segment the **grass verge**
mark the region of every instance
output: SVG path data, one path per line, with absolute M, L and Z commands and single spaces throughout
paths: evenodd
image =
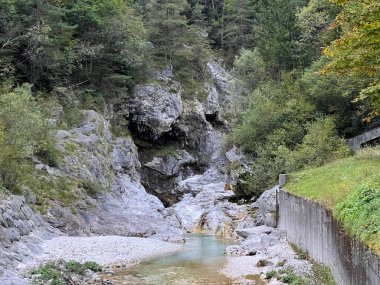
M 315 201 L 332 211 L 333 215 L 340 221 L 347 232 L 370 247 L 375 252 L 380 256 L 380 156 L 380 146 L 359 151 L 355 156 L 349 157 L 317 168 L 309 169 L 295 173 L 289 175 L 289 181 L 285 187 L 289 192 Z

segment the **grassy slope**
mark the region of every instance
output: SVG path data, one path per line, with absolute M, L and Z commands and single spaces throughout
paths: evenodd
M 340 160 L 322 167 L 302 171 L 297 173 L 291 174 L 285 188 L 290 192 L 318 202 L 333 212 L 334 216 L 340 220 L 346 230 L 352 235 L 364 242 L 372 249 L 380 255 L 380 148 L 377 147 L 359 151 L 355 156 Z

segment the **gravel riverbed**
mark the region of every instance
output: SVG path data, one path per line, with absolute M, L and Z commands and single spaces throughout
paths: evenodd
M 47 241 L 43 245 L 43 254 L 36 259 L 38 265 L 46 261 L 62 259 L 66 261 L 73 260 L 80 262 L 90 261 L 94 261 L 103 266 L 117 264 L 126 265 L 163 255 L 172 253 L 181 249 L 183 245 L 165 242 L 158 240 L 146 238 L 131 237 L 113 236 L 74 237 L 68 237 L 57 237 Z

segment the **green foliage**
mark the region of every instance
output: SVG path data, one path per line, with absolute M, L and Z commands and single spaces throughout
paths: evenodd
M 285 161 L 285 168 L 286 172 L 296 171 L 306 167 L 323 165 L 325 163 L 348 156 L 351 152 L 345 141 L 338 137 L 332 117 L 328 117 L 323 119 L 319 119 L 311 124 L 307 129 L 307 133 L 304 137 L 302 143 L 300 144 L 292 151 L 286 148 L 282 147 L 279 150 L 279 156 L 283 156 L 283 160 Z
M 361 151 L 353 157 L 346 158 L 321 167 L 303 171 L 297 173 L 291 174 L 286 189 L 295 194 L 312 199 L 321 203 L 327 208 L 333 210 L 333 214 L 342 222 L 344 228 L 351 234 L 365 243 L 376 252 L 378 253 L 380 249 L 379 238 L 380 226 L 378 221 L 380 197 L 378 191 L 380 180 L 378 172 L 380 165 L 379 161 L 380 153 L 379 148 L 371 148 Z M 328 185 L 328 187 L 321 187 L 321 185 Z
M 370 124 L 366 123 L 364 119 L 368 116 L 369 110 L 368 105 L 365 101 L 359 102 L 362 104 L 352 102 L 354 99 L 368 83 L 368 79 L 361 76 L 347 76 L 329 75 L 321 76 L 317 72 L 326 65 L 327 59 L 323 57 L 316 62 L 304 73 L 300 79 L 301 88 L 309 100 L 316 108 L 320 113 L 327 115 L 333 115 L 336 119 L 337 128 L 340 133 L 346 136 L 351 137 L 363 133 L 364 130 L 369 130 L 375 128 L 378 122 L 374 121 Z
M 186 18 L 183 14 L 187 6 L 187 2 L 184 0 L 177 1 L 171 0 L 150 0 L 147 6 L 148 14 L 148 22 L 150 34 L 150 39 L 155 46 L 154 52 L 156 56 L 161 57 L 165 60 L 165 64 L 173 67 L 173 61 L 175 57 L 175 53 L 183 51 L 183 47 L 181 43 L 183 40 L 183 35 L 186 30 Z
M 361 185 L 356 189 L 343 201 L 337 205 L 335 210 L 338 218 L 343 222 L 343 226 L 348 230 L 348 232 L 367 244 L 374 250 L 378 252 L 380 251 L 380 223 L 379 219 L 380 211 L 380 175 L 372 181 L 370 181 Z
M 72 107 L 74 108 L 69 108 L 65 109 L 61 117 L 61 124 L 65 124 L 68 129 L 75 128 L 73 127 L 78 127 L 80 123 L 82 123 L 84 119 L 84 115 L 82 111 L 78 108 L 76 107 Z
M 332 275 L 331 269 L 326 266 L 325 266 L 322 264 L 313 262 L 313 268 L 312 266 L 314 280 L 315 279 L 318 280 L 318 284 L 325 285 L 336 285 L 335 281 Z
M 95 197 L 100 193 L 104 191 L 101 185 L 98 183 L 87 180 L 82 182 L 82 186 L 83 188 L 89 196 L 94 197 Z
M 95 272 L 100 272 L 102 269 L 102 267 L 98 264 L 96 262 L 90 261 L 88 261 L 84 263 L 83 266 L 86 269 L 88 269 Z
M 33 284 L 39 284 L 43 285 L 48 283 L 54 285 L 64 285 L 75 284 L 73 280 L 79 281 L 78 277 L 84 276 L 86 270 L 90 270 L 96 272 L 101 271 L 101 266 L 94 262 L 86 262 L 82 264 L 76 261 L 70 261 L 66 262 L 62 260 L 56 261 L 51 261 L 40 267 L 32 270 L 29 273 L 33 280 Z
M 59 165 L 60 161 L 62 158 L 62 153 L 58 150 L 56 148 L 53 143 L 50 139 L 36 151 L 35 155 L 45 164 L 51 167 L 56 167 Z
M 252 31 L 254 26 L 255 12 L 255 6 L 253 1 L 245 0 L 224 0 L 223 10 L 222 14 L 221 23 L 220 36 L 221 46 L 224 51 L 227 63 L 231 64 L 235 56 L 241 48 L 248 48 L 252 46 L 253 40 L 253 35 Z
M 13 156 L 14 159 L 31 157 L 41 143 L 43 142 L 47 135 L 47 122 L 42 113 L 37 103 L 32 96 L 30 86 L 26 84 L 15 88 L 10 85 L 4 85 L 0 87 L 0 117 L 6 131 L 5 140 L 6 148 L 6 152 Z
M 105 104 L 105 100 L 103 95 L 95 92 L 92 90 L 85 90 L 79 95 L 81 103 L 81 108 L 88 110 L 94 110 L 100 113 L 104 113 Z
M 291 70 L 299 65 L 295 59 L 295 42 L 298 38 L 299 32 L 296 22 L 296 11 L 301 7 L 305 5 L 307 1 L 301 0 L 275 0 L 271 1 L 262 1 L 257 15 L 258 23 L 254 30 L 255 31 L 257 46 L 274 79 L 279 79 L 282 70 Z
M 267 279 L 271 279 L 277 276 L 277 271 L 273 270 L 270 270 L 272 271 L 268 271 L 265 275 L 266 280 Z
M 41 158 L 53 165 L 57 164 L 59 155 L 57 151 L 53 148 L 53 143 L 48 135 L 48 125 L 41 108 L 32 96 L 29 85 L 24 85 L 19 87 L 13 88 L 11 84 L 6 84 L 0 87 L 0 178 L 3 185 L 9 190 L 14 193 L 21 193 L 21 187 L 25 181 L 31 178 L 33 174 L 33 167 L 31 163 L 32 156 L 36 154 L 41 156 Z
M 253 50 L 242 49 L 239 54 L 239 55 L 235 57 L 234 64 L 234 73 L 235 77 L 239 80 L 239 84 L 248 92 L 252 92 L 260 83 L 266 81 L 268 76 L 265 69 L 266 65 L 260 53 L 257 48 Z
M 342 35 L 324 50 L 325 55 L 330 59 L 330 63 L 323 69 L 322 73 L 349 74 L 363 74 L 370 77 L 372 80 L 371 84 L 361 93 L 361 98 L 365 98 L 369 97 L 372 101 L 374 109 L 372 116 L 378 115 L 380 108 L 380 80 L 379 73 L 380 69 L 379 65 L 380 45 L 380 20 L 379 16 L 380 10 L 380 3 L 376 0 L 362 0 L 358 1 L 348 0 L 334 0 L 342 6 L 342 10 L 338 16 L 336 23 L 342 30 Z
M 30 273 L 32 276 L 35 275 L 39 275 L 38 280 L 35 280 L 35 284 L 45 284 L 43 283 L 50 280 L 51 284 L 58 285 L 65 285 L 67 284 L 60 275 L 60 273 L 53 262 L 50 262 L 40 268 L 32 270 Z
M 211 57 L 207 36 L 202 28 L 197 25 L 190 25 L 191 19 L 187 19 L 185 13 L 189 7 L 187 1 L 183 0 L 179 1 L 169 0 L 150 0 L 146 6 L 146 15 L 145 20 L 147 24 L 149 34 L 149 38 L 155 47 L 150 51 L 152 52 L 151 61 L 160 68 L 164 67 L 173 68 L 175 78 L 185 85 L 191 85 L 191 81 L 203 79 L 205 68 L 205 64 Z
M 300 276 L 295 273 L 293 267 L 288 267 L 278 270 L 271 270 L 266 273 L 266 279 L 276 278 L 280 281 L 286 284 L 299 285 L 307 285 L 311 284 L 326 285 L 334 285 L 336 284 L 332 276 L 330 269 L 323 265 L 312 261 L 312 273 L 305 276 Z
M 48 2 L 40 0 L 24 0 L 18 1 L 2 0 L 1 7 L 8 7 L 0 12 L 0 57 L 1 63 L 0 76 L 9 76 L 16 75 L 33 83 L 37 88 L 50 90 L 57 84 L 61 85 L 76 84 L 89 86 L 102 90 L 106 90 L 110 96 L 120 93 L 120 86 L 108 86 L 109 79 L 116 75 L 129 77 L 133 69 L 141 65 L 147 48 L 146 34 L 142 21 L 131 7 L 130 1 L 121 1 L 117 0 L 109 1 L 100 0 L 92 1 L 83 0 L 63 1 L 52 1 Z M 124 84 L 122 89 L 130 87 Z
M 290 245 L 293 250 L 296 254 L 298 258 L 298 259 L 303 260 L 310 260 L 310 256 L 308 252 L 303 250 L 295 245 L 294 243 L 290 243 Z
M 319 58 L 322 51 L 320 47 L 324 46 L 334 40 L 338 33 L 336 29 L 329 28 L 339 11 L 338 6 L 331 3 L 331 1 L 325 0 L 310 0 L 308 5 L 301 8 L 296 14 L 297 19 L 296 24 L 300 31 L 300 35 L 295 44 L 297 51 L 297 56 L 302 66 L 306 67 Z

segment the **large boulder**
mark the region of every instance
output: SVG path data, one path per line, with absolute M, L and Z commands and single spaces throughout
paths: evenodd
M 172 82 L 172 84 L 159 84 L 155 83 L 136 86 L 133 98 L 130 102 L 129 107 L 131 127 L 135 129 L 140 135 L 151 140 L 156 141 L 166 133 L 170 132 L 173 126 L 182 113 L 183 108 L 181 98 L 181 88 L 179 84 L 180 83 Z
M 233 238 L 236 237 L 234 229 L 244 226 L 253 226 L 253 220 L 249 214 L 248 207 L 244 205 L 240 206 L 234 203 L 229 202 L 228 199 L 234 196 L 234 192 L 224 190 L 224 177 L 216 168 L 207 170 L 203 175 L 196 175 L 179 183 L 179 188 L 184 192 L 188 192 L 181 201 L 173 206 L 174 212 L 180 223 L 181 227 L 188 232 L 200 232 Z
M 264 225 L 271 227 L 275 227 L 277 226 L 276 215 L 276 197 L 277 193 L 279 190 L 279 186 L 277 185 L 271 189 L 266 191 L 260 196 L 258 200 L 251 205 L 251 208 L 258 211 L 256 219 L 256 224 L 257 226 Z

